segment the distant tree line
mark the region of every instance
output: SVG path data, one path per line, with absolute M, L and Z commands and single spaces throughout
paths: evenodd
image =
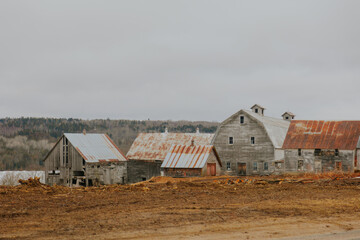
M 125 154 L 128 150 L 139 132 L 163 132 L 167 127 L 169 132 L 195 132 L 197 127 L 202 133 L 213 133 L 217 130 L 218 122 L 213 122 L 199 121 L 195 122 L 187 121 L 153 121 L 147 120 L 143 121 L 133 120 L 115 120 L 105 119 L 87 120 L 68 118 L 6 118 L 0 119 L 0 170 L 36 170 L 41 168 L 43 159 L 56 140 L 64 133 L 81 133 L 84 129 L 89 133 L 107 133 Z

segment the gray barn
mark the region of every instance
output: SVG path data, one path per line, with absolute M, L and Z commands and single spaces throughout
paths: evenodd
M 359 166 L 358 159 L 360 155 L 360 143 L 359 139 L 360 135 L 360 121 L 317 121 L 297 120 L 291 122 L 283 147 L 285 151 L 285 172 L 313 172 L 315 173 L 333 171 L 344 171 L 351 172 L 359 170 Z
M 214 137 L 213 144 L 216 148 L 222 162 L 222 169 L 224 174 L 233 175 L 265 175 L 273 173 L 278 173 L 282 172 L 284 160 L 284 152 L 281 148 L 284 140 L 291 120 L 293 119 L 294 115 L 288 112 L 283 115 L 283 119 L 278 119 L 264 116 L 264 108 L 257 104 L 252 107 L 252 111 L 241 110 L 231 116 L 221 123 Z
M 152 177 L 161 175 L 161 165 L 172 145 L 189 145 L 193 143 L 196 145 L 209 145 L 215 134 L 201 133 L 197 130 L 197 133 L 169 133 L 166 129 L 164 133 L 140 133 L 135 140 L 127 154 L 127 158 L 129 159 L 128 166 L 128 175 L 129 183 L 139 182 L 150 179 Z
M 45 180 L 46 184 L 53 185 L 55 184 L 68 186 L 79 185 L 89 186 L 101 184 L 122 184 L 127 183 L 127 159 L 109 137 L 105 134 L 88 134 L 84 133 L 65 133 L 56 143 L 44 159 L 45 167 Z

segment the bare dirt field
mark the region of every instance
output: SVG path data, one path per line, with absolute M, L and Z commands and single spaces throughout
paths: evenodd
M 176 179 L 159 177 L 149 181 L 132 185 L 81 188 L 51 187 L 39 184 L 35 181 L 24 181 L 21 186 L 13 187 L 0 186 L 0 239 L 360 239 L 360 179 L 354 179 L 355 175 L 318 175 L 246 178 L 215 177 L 209 178 Z

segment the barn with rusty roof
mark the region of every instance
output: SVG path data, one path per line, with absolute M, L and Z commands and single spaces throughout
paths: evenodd
M 69 186 L 78 185 L 90 186 L 100 184 L 123 184 L 127 182 L 127 158 L 115 144 L 107 134 L 88 134 L 84 131 L 83 133 L 65 133 L 56 143 L 44 159 L 44 164 L 46 169 L 45 174 L 45 182 L 50 185 L 56 184 Z
M 210 145 L 214 135 L 209 133 L 200 133 L 198 129 L 196 133 L 169 133 L 166 128 L 164 133 L 141 133 L 137 136 L 126 156 L 129 160 L 128 165 L 128 178 L 129 182 L 137 182 L 147 180 L 152 177 L 161 175 L 161 166 L 172 145 L 189 145 L 193 142 L 197 145 Z
M 211 176 L 215 176 L 220 175 L 221 171 L 221 162 L 219 157 L 214 146 L 210 145 L 195 145 L 193 142 L 192 145 L 172 145 L 163 162 L 161 166 L 165 176 L 178 177 Z
M 323 172 L 336 170 L 353 172 L 359 169 L 358 161 L 360 144 L 359 140 L 360 134 L 360 121 L 325 121 L 303 120 L 294 120 L 291 123 L 284 142 L 283 147 L 285 151 L 285 172 Z

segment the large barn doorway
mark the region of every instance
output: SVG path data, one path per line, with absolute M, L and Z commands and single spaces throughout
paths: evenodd
M 246 163 L 238 163 L 238 175 L 246 175 Z
M 207 166 L 207 175 L 210 176 L 216 176 L 216 163 L 208 163 Z

